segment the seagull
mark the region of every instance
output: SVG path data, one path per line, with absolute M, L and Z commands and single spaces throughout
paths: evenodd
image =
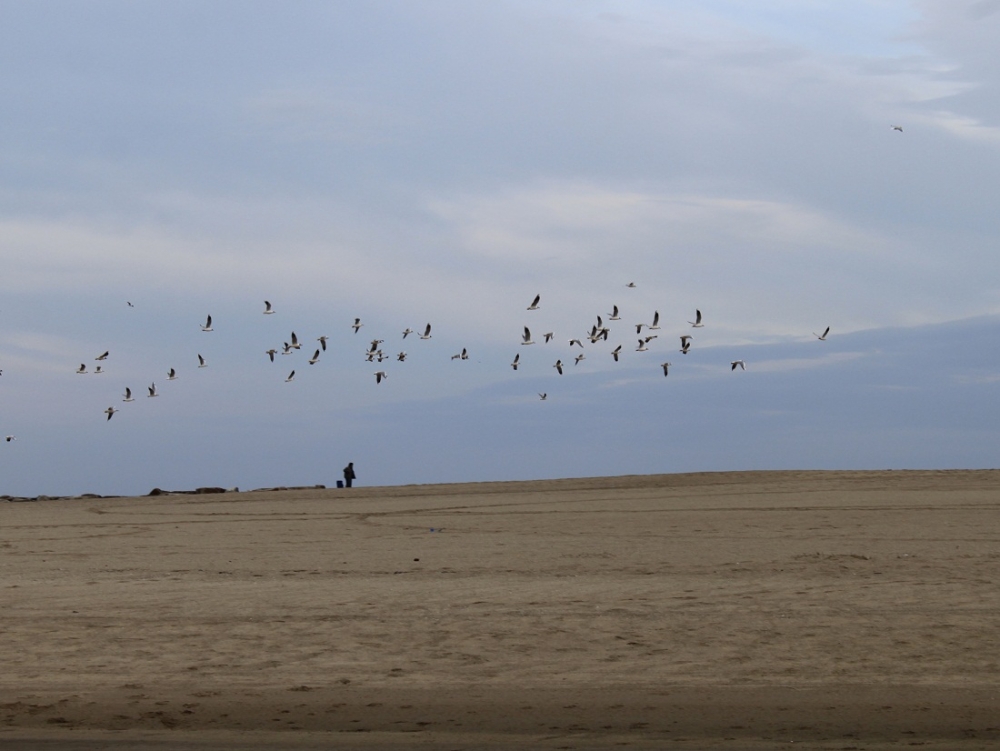
M 613 311 L 609 314 L 609 321 L 616 321 L 620 320 L 619 314 L 619 310 L 617 305 L 613 305 Z
M 569 340 L 569 345 L 570 347 L 576 344 L 583 348 L 582 340 L 575 338 Z
M 700 310 L 696 308 L 696 319 L 694 322 L 688 321 L 693 327 L 703 327 L 702 318 L 702 314 Z
M 535 310 L 539 309 L 540 295 L 541 294 L 537 294 L 530 305 L 528 306 L 527 310 L 532 311 L 530 310 Z
M 103 371 L 102 366 L 99 365 L 95 367 L 94 375 L 95 374 L 104 374 L 105 371 Z
M 556 368 L 559 375 L 563 375 L 563 366 L 561 360 L 557 360 L 555 364 L 552 366 Z
M 171 368 L 168 372 L 168 380 L 176 380 L 177 376 L 174 368 Z
M 376 383 L 379 384 L 383 379 L 387 379 L 387 375 L 385 371 L 375 371 Z
M 319 361 L 318 360 L 320 355 L 320 351 L 318 348 L 314 353 L 313 357 L 309 360 L 308 361 L 309 365 L 314 364 Z
M 891 127 L 894 131 L 903 132 L 903 127 L 899 125 L 892 125 Z
M 288 376 L 285 380 L 285 382 L 290 382 L 294 379 L 296 370 L 292 370 Z
M 518 369 L 520 353 L 516 354 L 514 359 L 511 364 L 512 369 L 516 371 Z
M 147 397 L 149 398 L 153 397 L 157 397 L 158 395 L 156 391 L 155 382 L 148 388 L 148 393 Z
M 660 330 L 659 321 L 659 311 L 654 311 L 653 323 L 647 327 L 652 330 Z
M 648 347 L 646 346 L 647 342 L 642 339 L 638 339 L 638 346 L 636 350 L 638 352 L 643 352 L 648 351 Z
M 105 352 L 94 359 L 97 361 L 103 361 L 107 359 L 109 355 L 109 351 L 105 351 Z
M 671 368 L 671 363 L 667 362 L 661 363 L 661 365 L 665 378 L 668 374 L 668 370 L 670 366 Z
M 408 354 L 404 351 L 402 351 L 397 354 L 396 360 L 400 362 L 404 362 Z
M 264 302 L 265 306 L 265 311 L 264 309 L 263 314 L 267 315 L 272 314 L 275 312 L 272 305 L 269 301 L 265 300 Z
M 736 360 L 731 362 L 731 370 L 734 372 L 738 365 L 742 370 L 746 371 L 745 362 L 742 360 Z
M 208 315 L 205 324 L 201 326 L 202 332 L 210 332 L 214 330 L 212 327 L 212 319 L 211 315 Z
M 821 341 L 825 341 L 830 331 L 830 327 L 828 325 L 822 335 L 817 334 L 813 332 L 816 337 Z
M 625 286 L 629 288 L 635 288 L 636 286 L 637 285 L 633 282 L 630 282 L 625 285 Z
M 692 337 L 685 335 L 680 336 L 681 342 L 681 350 L 680 350 L 683 354 L 687 354 L 690 348 L 690 341 Z
M 112 418 L 113 414 L 119 411 L 121 411 L 110 405 L 104 412 L 107 416 L 108 422 Z
M 460 354 L 454 355 L 452 356 L 452 360 L 456 359 L 467 360 L 468 358 L 467 349 L 463 347 L 463 349 Z
M 271 348 L 265 352 L 269 357 L 271 362 L 274 362 L 274 355 L 276 354 L 277 350 L 273 348 Z
M 296 333 L 292 330 L 290 339 L 291 337 L 290 347 L 293 349 L 300 349 L 301 345 L 298 340 Z
M 132 396 L 131 389 L 127 387 L 124 396 L 122 400 L 124 402 L 132 402 L 135 400 Z
M 613 357 L 615 362 L 619 362 L 619 356 L 623 345 L 618 345 L 611 353 L 612 357 Z
M 81 363 L 79 367 L 76 371 L 77 374 L 87 374 L 86 365 Z
M 354 330 L 355 335 L 358 331 L 364 324 L 362 323 L 360 318 L 355 318 L 352 327 Z
M 402 332 L 403 339 L 405 339 L 409 334 L 414 333 L 413 330 L 408 327 Z
M 203 368 L 207 367 L 207 364 L 204 357 L 199 354 L 198 355 L 199 364 L 198 366 L 199 368 Z
M 11 442 L 15 440 L 17 440 L 15 435 L 6 435 L 5 438 L 6 442 Z
M 420 335 L 420 339 L 426 340 L 431 338 L 431 325 L 432 324 L 428 323 L 425 328 L 424 334 Z
M 636 325 L 636 335 L 641 334 L 641 331 L 644 326 L 646 326 L 646 324 L 640 323 Z
M 289 355 L 293 354 L 292 347 L 289 343 L 285 342 L 283 345 L 283 349 L 281 353 L 283 355 Z
M 659 335 L 648 335 L 645 337 L 643 337 L 643 341 L 648 344 L 651 341 L 659 337 L 657 336 Z
M 547 393 L 538 393 L 540 400 L 544 400 L 543 401 L 547 399 Z M 10 437 L 8 437 L 8 440 L 10 440 Z
M 551 341 L 554 335 L 554 332 L 548 332 L 543 334 L 545 344 Z
M 574 365 L 576 365 L 582 360 L 586 357 L 584 353 L 581 353 L 574 358 Z
M 129 301 L 127 301 L 127 306 L 132 308 L 136 307 Z
M 326 352 L 327 346 L 327 341 L 329 337 L 324 335 L 317 338 L 317 341 L 320 342 L 322 350 Z
M 530 329 L 525 325 L 521 345 L 529 345 L 534 343 L 531 338 Z

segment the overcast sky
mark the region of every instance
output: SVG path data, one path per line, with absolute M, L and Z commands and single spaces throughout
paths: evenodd
M 145 493 L 153 486 L 333 484 L 352 459 L 362 485 L 729 469 L 993 466 L 1000 439 L 1000 360 L 989 353 L 1000 332 L 1000 214 L 995 207 L 1000 164 L 1000 0 L 740 1 L 234 2 L 0 2 L 0 436 L 0 494 Z M 635 323 L 650 323 L 655 310 L 662 321 L 648 352 L 636 352 Z M 612 328 L 608 342 L 570 347 L 600 316 Z M 372 338 L 393 358 L 379 365 L 363 358 Z M 303 349 L 267 359 L 295 330 Z M 318 363 L 307 364 L 320 334 L 331 337 Z M 400 336 L 431 322 L 432 340 Z M 681 334 L 693 334 L 691 353 L 678 352 Z M 539 343 L 519 345 L 525 324 Z M 705 314 L 704 328 L 690 327 L 696 308 Z

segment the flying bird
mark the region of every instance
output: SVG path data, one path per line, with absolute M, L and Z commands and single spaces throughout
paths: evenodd
M 311 365 L 319 361 L 320 351 L 319 349 L 315 350 L 313 357 L 307 362 Z
M 635 288 L 636 286 L 637 285 L 633 282 L 630 282 L 625 285 L 628 288 Z
M 663 362 L 665 363 L 661 363 L 661 367 L 662 367 L 665 378 L 668 374 L 669 367 L 671 367 L 671 363 L 667 362 Z
M 554 335 L 554 332 L 548 332 L 543 334 L 544 342 L 545 343 L 547 343 L 551 341 Z
M 518 369 L 520 353 L 516 354 L 514 359 L 511 364 L 512 369 L 516 371 Z
M 17 440 L 16 436 L 12 435 L 8 435 L 4 437 L 6 442 L 11 442 Z
M 290 382 L 294 379 L 296 370 L 292 370 L 288 376 L 285 380 L 285 382 Z
M 745 362 L 742 360 L 736 360 L 731 362 L 731 370 L 734 372 L 738 365 L 742 370 L 746 370 Z
M 125 393 L 122 400 L 124 402 L 133 402 L 134 398 L 132 397 L 132 393 L 130 388 L 126 387 Z
M 402 336 L 404 340 L 409 334 L 414 333 L 413 330 L 408 327 L 402 332 Z
M 427 323 L 423 334 L 420 335 L 420 339 L 426 340 L 431 338 L 431 324 Z
M 612 313 L 608 314 L 610 321 L 616 321 L 620 320 L 618 305 L 613 305 L 613 309 Z
M 681 341 L 681 350 L 680 350 L 683 354 L 687 354 L 691 346 L 690 342 L 692 337 L 687 335 L 683 335 L 680 337 Z
M 530 310 L 535 310 L 539 309 L 540 294 L 535 296 L 532 302 L 528 307 L 527 310 L 532 311 Z
M 643 352 L 648 351 L 647 342 L 642 339 L 638 339 L 638 346 L 636 350 L 638 352 Z
M 547 393 L 538 393 L 540 400 L 544 400 L 543 401 L 547 399 Z M 10 440 L 9 436 L 7 440 Z
M 87 374 L 86 365 L 82 363 L 76 371 L 77 374 Z
M 292 330 L 290 337 L 291 341 L 289 346 L 293 349 L 300 349 L 301 345 L 298 340 L 296 333 Z
M 119 411 L 121 411 L 110 405 L 104 412 L 107 416 L 108 422 L 112 418 L 113 414 Z
M 569 345 L 570 347 L 576 344 L 583 348 L 582 340 L 575 338 L 569 340 Z
M 99 364 L 95 368 L 94 374 L 104 374 L 105 372 Z
M 205 324 L 201 326 L 202 332 L 210 332 L 214 330 L 212 327 L 212 316 L 208 314 Z
M 283 349 L 281 353 L 283 355 L 289 355 L 293 354 L 293 350 L 292 346 L 286 341 L 283 345 Z
M 619 362 L 619 356 L 623 345 L 618 345 L 611 353 L 612 357 L 613 357 L 615 362 Z
M 530 329 L 525 325 L 521 345 L 529 345 L 534 343 L 531 338 Z
M 266 353 L 269 357 L 271 362 L 274 362 L 274 355 L 276 354 L 277 350 L 273 348 L 266 350 Z
M 327 347 L 327 341 L 329 337 L 324 335 L 317 338 L 317 341 L 320 342 L 322 351 L 326 351 Z
M 558 374 L 561 375 L 563 374 L 563 365 L 561 361 L 562 360 L 557 360 L 553 367 L 557 369 Z
M 262 313 L 266 315 L 271 314 L 275 312 L 270 301 L 264 300 L 265 309 Z
M 355 318 L 352 327 L 356 335 L 358 331 L 364 324 L 362 323 L 360 318 Z
M 658 311 L 654 311 L 653 323 L 647 327 L 652 330 L 659 330 L 660 328 L 659 323 L 659 319 L 660 315 Z
M 576 365 L 582 360 L 586 358 L 585 353 L 581 353 L 575 357 L 574 360 L 574 365 Z
M 168 380 L 176 380 L 177 376 L 174 368 L 170 368 L 168 372 Z
M 456 359 L 467 360 L 468 358 L 467 349 L 463 347 L 462 352 L 451 357 L 452 360 Z
M 147 397 L 149 398 L 158 396 L 156 390 L 155 381 L 148 389 L 148 393 Z
M 396 360 L 400 362 L 404 362 L 408 354 L 404 351 L 402 351 L 397 354 Z
M 129 301 L 127 301 L 127 306 L 132 308 L 136 307 Z
M 891 127 L 894 131 L 903 132 L 903 127 L 899 125 L 891 125 Z
M 97 361 L 103 361 L 107 359 L 109 355 L 109 351 L 105 351 L 105 352 L 94 359 Z
M 822 335 L 817 334 L 813 332 L 816 337 L 821 341 L 825 341 L 830 331 L 829 325 L 824 331 Z
M 696 318 L 694 322 L 688 321 L 693 327 L 703 327 L 702 318 L 702 314 L 700 310 L 696 308 Z
M 378 385 L 383 379 L 387 379 L 387 374 L 384 370 L 375 372 L 376 382 Z
M 202 355 L 198 354 L 199 365 L 198 366 L 199 368 L 203 368 L 207 367 L 207 364 L 204 357 Z

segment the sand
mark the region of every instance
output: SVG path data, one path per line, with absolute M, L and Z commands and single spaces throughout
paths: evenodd
M 769 748 L 794 743 L 800 748 L 987 748 L 1000 742 L 1000 471 L 886 472 L 722 473 L 403 487 L 298 490 L 0 503 L 0 747 L 26 749 L 531 748 Z

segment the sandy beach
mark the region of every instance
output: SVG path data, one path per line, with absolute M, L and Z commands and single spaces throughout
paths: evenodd
M 471 748 L 774 748 L 988 748 L 1000 742 L 1000 471 L 763 472 L 641 476 L 506 483 L 270 491 L 129 498 L 87 498 L 0 503 L 0 605 L 0 747 L 14 749 Z

